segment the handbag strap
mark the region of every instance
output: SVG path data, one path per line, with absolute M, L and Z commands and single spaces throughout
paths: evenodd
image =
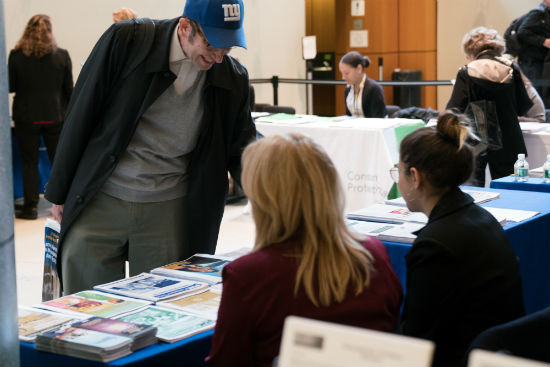
M 471 81 L 470 77 L 468 73 L 468 66 L 466 65 L 464 65 L 462 69 L 463 72 L 465 77 L 465 84 L 467 92 L 468 102 L 468 103 L 472 102 L 473 98 L 472 97 L 471 85 Z

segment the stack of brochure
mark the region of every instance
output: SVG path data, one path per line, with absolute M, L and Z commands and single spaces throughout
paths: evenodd
M 182 296 L 186 294 L 193 294 L 207 289 L 208 285 L 205 283 L 182 279 L 178 279 L 152 274 L 142 273 L 135 276 L 100 285 L 94 286 L 94 289 L 109 293 L 121 295 L 129 297 L 147 300 L 155 302 Z
M 123 336 L 132 339 L 131 351 L 135 351 L 157 342 L 156 334 L 157 332 L 157 328 L 153 326 L 142 324 L 140 324 L 107 318 L 95 317 L 86 320 L 78 322 L 72 324 L 71 327 L 75 328 L 91 330 L 111 334 Z
M 93 291 L 83 291 L 71 295 L 62 297 L 49 301 L 34 305 L 35 308 L 44 309 L 72 316 L 85 316 L 112 317 L 124 313 L 137 310 L 145 307 L 151 304 L 151 302 L 142 300 L 123 297 L 111 294 Z
M 85 316 L 74 317 L 44 310 L 35 309 L 30 307 L 18 306 L 18 318 L 19 340 L 27 342 L 33 342 L 38 334 L 57 328 L 65 324 L 69 324 L 85 317 Z
M 45 332 L 37 336 L 35 346 L 37 350 L 60 354 L 102 362 L 108 362 L 127 355 L 131 353 L 132 339 L 128 337 L 91 330 L 68 326 L 54 331 Z
M 196 254 L 187 259 L 150 270 L 152 274 L 156 274 L 168 277 L 192 280 L 207 283 L 211 285 L 221 282 L 221 273 L 224 266 L 233 259 L 229 257 L 216 255 Z
M 205 318 L 198 316 L 192 315 L 172 309 L 156 306 L 151 306 L 133 313 L 122 315 L 116 319 L 134 323 L 144 324 L 156 327 L 158 331 L 156 335 L 159 340 L 170 343 L 186 338 L 201 332 L 213 329 L 215 325 L 215 320 Z

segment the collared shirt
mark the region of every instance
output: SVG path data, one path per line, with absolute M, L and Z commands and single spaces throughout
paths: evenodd
M 362 80 L 360 84 L 358 93 L 355 92 L 353 85 L 352 84 L 346 100 L 346 105 L 352 116 L 360 117 L 364 117 L 364 112 L 362 106 L 362 96 L 365 83 L 366 79 L 366 75 L 364 73 Z
M 182 95 L 187 90 L 195 83 L 196 79 L 201 73 L 201 71 L 184 52 L 179 41 L 178 33 L 179 25 L 175 27 L 170 47 L 169 62 L 169 68 L 177 77 L 173 84 L 176 92 L 178 95 Z M 198 87 L 202 87 L 202 84 Z

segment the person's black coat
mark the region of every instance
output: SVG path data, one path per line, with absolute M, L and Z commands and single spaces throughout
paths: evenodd
M 64 49 L 58 47 L 55 52 L 47 54 L 40 58 L 33 55 L 27 56 L 20 50 L 12 50 L 9 55 L 8 63 L 9 77 L 9 92 L 15 93 L 12 108 L 12 119 L 17 123 L 31 123 L 37 121 L 51 121 L 60 122 L 64 120 L 66 111 L 73 89 L 72 64 L 68 52 Z
M 465 68 L 461 68 L 458 72 L 451 96 L 446 109 L 451 109 L 455 108 L 464 113 L 469 102 L 468 95 L 468 85 L 470 85 L 470 93 L 473 101 L 482 100 L 495 101 L 499 125 L 502 133 L 502 142 L 503 148 L 499 150 L 492 150 L 488 151 L 489 160 L 492 164 L 505 165 L 513 165 L 519 153 L 527 153 L 527 151 L 518 119 L 518 116 L 525 114 L 531 108 L 532 103 L 525 89 L 525 86 L 518 72 L 514 73 L 514 79 L 512 83 L 499 83 L 484 79 L 469 76 Z
M 550 38 L 550 9 L 543 1 L 538 7 L 530 11 L 526 16 L 517 31 L 518 37 L 522 43 L 523 47 L 519 57 L 520 62 L 535 63 L 542 64 L 548 52 L 548 49 L 542 45 L 546 38 Z
M 64 204 L 64 209 L 59 242 L 58 258 L 61 258 L 63 238 L 75 220 L 111 174 L 129 144 L 142 114 L 177 78 L 169 69 L 170 41 L 179 18 L 168 20 L 154 20 L 154 40 L 146 58 L 132 70 L 128 70 L 128 55 L 132 53 L 133 30 L 127 31 L 127 27 L 134 27 L 134 22 L 120 22 L 112 25 L 99 40 L 83 67 L 72 97 L 45 195 L 48 200 L 56 204 Z M 186 204 L 187 222 L 179 224 L 185 227 L 190 253 L 213 253 L 215 249 L 228 186 L 227 171 L 240 182 L 241 165 L 240 160 L 245 146 L 255 137 L 255 129 L 248 104 L 249 84 L 247 70 L 231 57 L 225 55 L 222 63 L 213 65 L 207 73 L 203 94 L 205 108 L 199 138 L 188 168 L 189 182 Z M 143 24 L 136 23 L 138 33 Z
M 487 328 L 524 316 L 524 307 L 518 259 L 504 231 L 494 217 L 484 209 L 473 203 L 473 199 L 458 188 L 454 188 L 444 195 L 430 213 L 428 224 L 418 232 L 410 252 L 406 257 L 407 268 L 406 295 L 402 319 L 402 332 L 406 335 L 433 340 L 436 345 L 433 366 L 449 366 L 460 365 L 469 345 L 478 334 Z

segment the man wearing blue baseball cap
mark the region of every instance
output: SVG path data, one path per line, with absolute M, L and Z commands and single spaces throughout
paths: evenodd
M 57 262 L 65 295 L 125 277 L 125 260 L 130 262 L 130 274 L 134 275 L 187 257 L 195 253 L 214 253 L 227 191 L 227 171 L 240 180 L 242 150 L 256 136 L 248 105 L 249 83 L 247 70 L 228 54 L 233 46 L 247 48 L 243 30 L 244 7 L 241 0 L 186 0 L 183 17 L 167 20 L 134 19 L 113 24 L 98 41 L 84 65 L 73 92 L 45 195 L 53 203 L 52 214 L 61 224 Z

